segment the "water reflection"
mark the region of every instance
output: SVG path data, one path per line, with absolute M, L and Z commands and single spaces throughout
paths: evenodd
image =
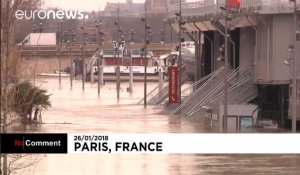
M 58 84 L 58 80 L 54 79 L 49 79 L 42 86 L 48 89 L 52 95 L 51 99 L 53 107 L 43 113 L 43 125 L 32 126 L 30 130 L 36 132 L 50 132 L 84 133 L 88 132 L 105 133 L 184 133 L 217 132 L 203 122 L 194 122 L 170 119 L 167 115 L 157 115 L 149 106 L 147 111 L 142 106 L 135 103 L 143 96 L 143 83 L 134 83 L 134 93 L 131 95 L 125 91 L 129 83 L 122 83 L 121 101 L 116 100 L 115 83 L 108 83 L 101 90 L 101 97 L 98 99 L 97 90 L 97 85 L 86 84 L 85 93 L 81 89 L 81 82 L 74 82 L 74 88 L 70 90 L 69 80 L 64 79 L 61 88 Z M 70 174 L 71 175 L 79 174 L 86 175 L 98 174 L 121 175 L 138 175 L 142 174 L 149 175 L 162 175 L 166 174 L 173 175 L 223 174 L 227 175 L 238 174 L 300 174 L 300 156 L 292 155 L 219 155 L 169 154 L 159 155 L 137 154 L 130 155 L 122 154 L 107 155 L 101 154 L 78 154 L 58 155 L 48 154 L 35 166 L 17 172 L 17 174 L 60 175 Z M 156 83 L 150 83 L 149 88 L 154 87 Z M 18 130 L 28 130 L 28 127 L 20 129 Z

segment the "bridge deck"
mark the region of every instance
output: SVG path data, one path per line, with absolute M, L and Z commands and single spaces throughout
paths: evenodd
M 195 0 L 192 2 L 182 2 L 182 14 L 183 18 L 187 23 L 187 31 L 197 31 L 197 28 L 191 23 L 197 23 L 198 27 L 203 31 L 211 30 L 215 30 L 214 26 L 209 21 L 218 21 L 224 19 L 225 17 L 224 11 L 221 10 L 221 7 L 225 7 L 226 0 Z M 250 22 L 244 17 L 260 14 L 285 14 L 294 12 L 294 3 L 287 0 L 240 0 L 239 8 L 233 9 L 229 9 L 231 16 L 237 18 L 236 23 L 239 23 L 240 26 L 234 26 L 239 27 L 255 25 L 255 21 Z M 172 4 L 173 1 L 170 2 L 169 7 L 168 17 L 172 24 L 174 29 L 178 31 L 178 27 L 176 18 L 175 13 L 179 11 L 179 0 Z M 296 8 L 299 9 L 300 1 L 299 4 Z

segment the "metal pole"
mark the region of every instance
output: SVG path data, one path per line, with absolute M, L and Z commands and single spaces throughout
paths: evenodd
M 159 99 L 163 98 L 162 97 L 163 82 L 163 73 L 161 68 L 159 68 Z
M 180 9 L 179 15 L 180 13 L 179 20 L 179 50 L 178 67 L 179 71 L 178 88 L 178 104 L 181 104 L 181 89 L 182 69 L 181 70 L 182 63 L 182 49 L 181 45 L 182 31 L 181 25 L 182 21 L 182 1 L 180 0 L 180 7 L 179 11 Z
M 231 39 L 230 39 L 233 46 L 233 66 L 232 64 L 234 70 L 235 68 L 236 70 L 236 46 L 235 42 Z
M 59 85 L 61 85 L 61 48 L 59 48 Z
M 199 30 L 198 33 L 198 45 L 197 43 L 198 49 L 197 47 L 198 51 L 197 54 L 198 54 L 197 58 L 197 62 L 196 63 L 197 69 L 196 73 L 197 73 L 196 81 L 197 81 L 203 76 L 204 76 L 205 73 L 203 64 L 201 63 L 203 63 L 202 56 L 202 42 L 201 44 L 202 36 L 202 31 Z M 199 69 L 200 67 L 200 71 Z
M 101 83 L 101 79 L 100 76 L 101 78 L 100 65 L 100 61 L 101 57 L 100 59 L 100 54 L 99 54 L 97 62 L 98 77 L 98 83 L 97 81 L 98 87 L 98 97 L 100 97 L 100 86 L 102 82 Z
M 117 98 L 119 101 L 120 95 L 120 69 L 119 56 L 120 58 L 119 53 L 119 48 L 120 44 L 118 41 L 116 50 L 117 52 L 117 71 L 116 69 L 117 73 L 116 71 L 117 75 L 116 75 L 117 77 Z M 118 30 L 120 36 L 120 9 L 119 0 L 118 2 Z M 120 37 L 119 35 L 119 39 L 120 41 Z
M 297 1 L 295 0 L 294 3 L 294 38 L 294 55 L 292 59 L 292 71 L 293 75 L 292 82 L 292 132 L 295 133 L 296 133 L 297 128 L 297 106 L 296 101 L 297 91 L 296 76 L 296 72 L 298 72 L 294 69 L 296 69 L 295 63 L 296 65 L 296 57 L 299 55 L 296 55 L 297 46 L 296 48 L 297 40 L 297 16 L 296 12 L 297 8 Z
M 129 78 L 129 92 L 132 93 L 133 91 L 133 70 L 132 65 L 133 67 L 132 62 L 132 50 L 129 51 L 131 51 L 130 55 L 131 53 L 130 59 L 130 63 Z
M 163 36 L 163 40 L 165 44 L 166 42 L 166 19 L 164 19 L 163 22 L 164 22 L 164 26 L 163 30 L 164 30 Z
M 85 36 L 85 28 L 82 26 L 81 28 L 83 33 L 82 34 L 82 43 L 81 48 L 82 64 L 82 91 L 84 91 L 85 87 L 85 66 L 84 51 L 84 47 L 86 43 L 84 42 Z
M 170 31 L 171 39 L 170 38 L 171 41 L 171 45 L 173 42 L 173 31 L 172 24 L 170 24 L 170 28 L 171 32 Z
M 91 77 L 90 81 L 91 79 L 91 84 L 94 84 L 94 66 L 92 63 L 90 66 L 90 79 Z
M 84 92 L 85 86 L 85 74 L 86 76 L 85 72 L 86 74 L 85 69 L 85 63 L 84 52 L 82 49 L 82 72 L 83 70 L 82 75 L 82 89 Z
M 71 90 L 73 87 L 73 70 L 74 72 L 73 67 L 73 58 L 71 58 L 70 71 L 70 82 Z
M 60 40 L 61 38 L 59 53 L 59 85 L 61 85 L 61 56 L 62 42 L 63 42 L 62 39 L 62 29 L 63 31 L 62 26 L 62 20 L 60 23 Z
M 293 74 L 292 83 L 292 132 L 295 133 L 296 133 L 297 127 L 296 129 L 297 118 L 296 113 L 297 113 L 296 96 L 297 87 L 296 82 L 296 72 L 295 68 L 296 68 L 295 66 L 296 62 L 295 58 L 296 57 L 292 58 L 292 70 Z M 294 53 L 295 55 L 295 50 Z
M 223 127 L 225 132 L 227 132 L 227 123 L 228 103 L 227 105 L 228 101 L 227 97 L 228 95 L 228 27 L 227 14 L 225 17 L 225 70 L 224 87 L 224 115 L 223 122 L 224 126 Z
M 146 0 L 144 4 L 145 12 L 145 34 L 144 49 L 144 65 L 145 63 L 144 68 L 144 108 L 148 107 L 147 106 L 147 11 Z
M 119 60 L 120 56 L 119 55 L 119 46 L 118 44 L 117 53 L 117 98 L 119 101 L 120 95 L 120 66 L 119 63 L 120 65 Z
M 104 85 L 104 78 L 103 71 L 104 73 L 103 60 L 103 56 L 101 53 L 100 58 L 100 65 L 101 63 L 100 72 L 100 85 Z

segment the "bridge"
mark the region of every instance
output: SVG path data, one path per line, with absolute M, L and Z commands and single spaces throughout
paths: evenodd
M 113 49 L 113 44 L 111 43 L 105 43 L 102 47 L 97 44 L 92 43 L 86 44 L 81 50 L 81 45 L 77 43 L 76 44 L 72 44 L 54 45 L 50 46 L 50 45 L 29 46 L 23 45 L 25 46 L 19 46 L 20 48 L 21 54 L 23 57 L 40 56 L 44 57 L 47 56 L 58 56 L 59 54 L 62 56 L 79 56 L 83 54 L 88 57 L 90 57 L 95 53 L 97 49 Z M 168 43 L 152 43 L 148 45 L 147 44 L 147 48 L 152 51 L 155 55 L 166 54 L 164 53 L 169 53 L 176 44 Z M 132 44 L 127 44 L 125 45 L 125 49 L 140 49 L 144 47 L 144 43 L 134 43 Z
M 186 23 L 186 27 L 187 31 L 196 31 L 200 28 L 201 31 L 205 31 L 216 30 L 215 25 L 211 22 L 218 21 L 222 24 L 224 24 L 225 13 L 223 7 L 228 7 L 228 4 L 226 5 L 227 0 L 195 0 L 192 2 L 182 2 L 181 9 L 182 7 L 182 17 Z M 233 3 L 230 8 L 230 15 L 233 21 L 231 22 L 232 27 L 243 27 L 247 26 L 256 25 L 256 21 L 249 20 L 248 16 L 252 16 L 272 14 L 285 14 L 294 12 L 294 3 L 288 0 L 231 0 L 227 1 Z M 175 13 L 179 11 L 179 1 L 171 1 L 169 5 L 169 9 L 168 16 L 169 20 L 173 23 L 173 28 L 178 31 L 178 26 L 176 22 L 176 18 Z M 299 5 L 295 8 L 299 9 Z M 234 6 L 239 6 L 235 9 Z

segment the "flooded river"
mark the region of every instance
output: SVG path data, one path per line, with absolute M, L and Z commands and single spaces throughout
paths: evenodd
M 90 132 L 99 133 L 188 133 L 217 132 L 210 128 L 208 124 L 204 122 L 178 121 L 175 122 L 165 115 L 157 115 L 149 106 L 146 111 L 142 105 L 135 105 L 143 97 L 143 83 L 134 83 L 134 92 L 130 95 L 126 90 L 129 84 L 124 82 L 121 84 L 122 90 L 119 102 L 116 98 L 115 83 L 107 83 L 101 90 L 101 97 L 98 99 L 97 90 L 97 84 L 92 85 L 87 82 L 84 93 L 80 81 L 75 81 L 73 89 L 70 91 L 70 84 L 68 79 L 63 79 L 61 87 L 58 84 L 58 79 L 48 79 L 42 85 L 43 88 L 47 88 L 52 95 L 51 97 L 52 107 L 42 114 L 44 124 L 30 129 L 35 132 L 64 133 L 86 133 Z M 229 175 L 235 174 L 248 175 L 258 174 L 263 175 L 267 174 L 274 175 L 274 174 L 295 175 L 300 174 L 300 156 L 294 155 L 215 155 L 171 154 L 167 155 L 139 154 L 128 155 L 122 154 L 104 155 L 106 154 L 64 154 L 62 155 L 52 154 L 32 156 L 31 160 L 38 158 L 39 162 L 33 166 L 17 171 L 16 174 L 54 175 L 98 175 L 102 174 L 115 175 L 200 175 L 220 174 Z M 157 84 L 152 82 L 148 84 L 148 91 Z

